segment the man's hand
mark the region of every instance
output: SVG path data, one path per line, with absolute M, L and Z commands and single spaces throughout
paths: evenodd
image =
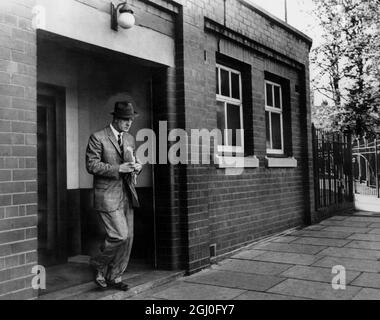
M 128 163 L 124 163 L 120 165 L 119 172 L 122 173 L 131 173 L 135 171 L 135 163 L 129 162 Z
M 138 163 L 137 163 L 135 165 L 135 170 L 138 174 L 142 169 L 143 167 L 142 164 Z

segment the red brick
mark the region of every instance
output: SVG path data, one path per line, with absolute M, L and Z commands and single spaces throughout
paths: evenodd
M 0 244 L 8 243 L 18 241 L 24 240 L 25 238 L 25 231 L 23 230 L 15 230 L 17 231 L 1 232 L 0 235 Z M 0 281 L 1 283 L 1 279 Z
M 20 170 L 14 170 L 13 173 L 13 180 L 15 181 L 19 181 L 36 180 L 37 178 L 37 171 L 34 169 L 24 169 Z
M 33 227 L 37 225 L 37 220 L 36 216 L 25 216 L 27 217 L 16 218 L 6 219 L 0 220 L 0 232 L 2 231 L 6 231 L 15 229 L 19 229 Z
M 31 100 L 16 98 L 12 98 L 12 106 L 13 108 L 22 109 L 35 109 L 36 107 L 36 102 L 35 100 Z
M 38 210 L 38 209 L 37 205 L 27 205 L 26 208 L 26 213 L 28 216 L 31 215 L 36 215 Z
M 13 198 L 13 205 L 37 203 L 37 194 L 35 193 L 27 193 L 23 194 L 14 194 L 12 198 Z
M 18 168 L 18 159 L 16 158 L 6 158 L 5 161 L 5 166 L 3 167 L 10 169 Z
M 36 146 L 12 146 L 12 156 L 20 156 L 25 157 L 32 156 L 36 156 L 37 152 Z
M 10 132 L 11 127 L 11 123 L 10 121 L 0 120 L 0 132 L 7 133 L 5 132 Z
M 26 289 L 0 296 L 0 300 L 35 300 L 38 296 L 38 292 L 35 290 L 31 288 L 26 288 Z M 28 282 L 31 283 L 31 280 Z
M 6 85 L 4 84 L 0 86 L 0 95 L 10 96 L 17 97 L 24 97 L 24 93 L 25 93 L 24 87 L 20 86 L 12 85 Z
M 12 75 L 11 82 L 12 84 L 21 86 L 26 87 L 36 87 L 37 82 L 35 77 L 31 77 L 23 75 L 19 75 L 16 74 Z
M 37 238 L 38 234 L 37 232 L 37 228 L 30 228 L 25 230 L 26 234 L 25 232 L 26 239 L 35 238 Z
M 12 196 L 10 195 L 1 195 L 0 193 L 0 207 L 3 206 L 8 206 L 12 204 Z M 1 222 L 0 224 L 1 226 Z
M 3 270 L 0 271 L 0 283 L 14 279 L 25 277 L 25 275 L 31 275 L 32 265 L 23 265 L 25 266 L 20 266 L 13 269 L 9 269 Z
M 27 133 L 36 133 L 36 124 L 34 123 L 25 122 L 13 121 L 12 124 L 12 132 Z
M 37 144 L 37 135 L 35 134 L 28 134 L 26 135 L 25 136 L 25 144 L 27 145 L 31 145 L 36 146 Z
M 9 170 L 0 170 L 0 182 L 5 181 L 10 181 L 11 179 L 11 171 Z
M 17 207 L 7 207 L 5 210 L 5 214 L 6 218 L 11 218 L 20 216 L 19 215 L 19 207 L 15 206 Z
M 26 182 L 25 184 L 26 188 L 26 192 L 37 192 L 37 182 Z
M 26 253 L 26 259 L 25 263 L 29 264 L 30 263 L 36 263 L 38 259 L 38 256 L 36 251 L 32 252 L 30 252 Z
M 12 61 L 4 60 L 0 60 L 0 71 L 8 72 L 9 73 L 13 73 L 17 71 L 17 63 L 16 63 Z
M 37 240 L 35 239 L 31 239 L 33 240 L 29 240 L 18 242 L 11 244 L 11 254 L 18 254 L 22 252 L 26 252 L 34 250 L 38 249 L 37 248 Z M 1 248 L 0 251 L 1 253 Z
M 32 168 L 36 169 L 37 167 L 37 159 L 35 158 L 26 158 L 25 161 L 25 167 L 28 168 Z
M 5 183 L 0 183 L 0 193 L 4 194 L 8 194 L 15 193 L 25 192 L 25 186 L 23 182 L 7 182 Z
M 10 84 L 10 80 L 11 78 L 9 73 L 4 72 L 0 72 L 0 84 Z
M 0 13 L 0 22 L 7 25 L 13 26 L 17 26 L 17 18 L 16 16 L 5 13 Z
M 14 62 L 23 63 L 29 65 L 35 65 L 36 63 L 36 57 L 25 54 L 20 52 L 16 50 L 12 50 L 12 59 Z
M 0 47 L 0 59 L 9 60 L 11 59 L 11 50 L 8 48 L 6 48 Z M 1 29 L 0 31 L 1 33 Z
M 0 287 L 0 295 L 3 295 L 7 293 L 17 291 L 25 288 L 26 286 L 26 279 L 17 279 L 19 280 L 15 280 L 2 283 Z

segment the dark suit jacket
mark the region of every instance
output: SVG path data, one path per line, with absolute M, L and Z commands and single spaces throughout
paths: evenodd
M 111 212 L 119 209 L 126 196 L 132 201 L 133 207 L 138 207 L 139 203 L 135 185 L 134 173 L 123 174 L 119 172 L 119 168 L 122 163 L 132 161 L 132 156 L 135 156 L 135 140 L 131 134 L 123 133 L 123 143 L 124 153 L 122 154 L 117 141 L 110 127 L 108 125 L 106 128 L 91 135 L 88 144 L 86 154 L 86 167 L 88 172 L 94 176 L 94 206 L 96 211 Z M 136 157 L 136 162 L 139 162 Z

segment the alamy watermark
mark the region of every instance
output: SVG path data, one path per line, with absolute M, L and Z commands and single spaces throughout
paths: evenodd
M 346 268 L 343 266 L 339 265 L 332 267 L 332 274 L 334 274 L 335 275 L 332 280 L 332 288 L 335 290 L 346 290 Z

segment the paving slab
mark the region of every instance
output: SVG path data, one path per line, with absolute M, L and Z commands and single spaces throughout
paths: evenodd
M 377 223 L 372 223 L 368 226 L 371 228 L 380 228 L 380 222 L 375 222 Z
M 352 235 L 354 233 L 352 232 L 346 232 L 326 231 L 304 231 L 300 230 L 302 231 L 298 231 L 293 234 L 294 236 L 303 237 L 325 238 L 336 239 L 345 239 Z
M 354 298 L 353 300 L 380 300 L 380 290 L 376 289 L 367 288 L 363 288 Z
M 344 247 L 350 248 L 354 248 L 372 250 L 380 250 L 380 242 L 366 241 L 354 240 L 350 242 Z
M 251 260 L 255 257 L 264 253 L 265 253 L 265 251 L 259 250 L 246 250 L 248 251 L 243 251 L 231 257 L 233 259 L 240 259 Z
M 352 285 L 363 287 L 374 288 L 380 289 L 380 274 L 372 273 L 362 273 L 361 275 L 352 282 Z
M 289 279 L 272 288 L 268 292 L 291 296 L 322 300 L 349 300 L 359 293 L 362 288 L 356 287 L 346 286 L 346 290 L 334 290 L 330 284 L 318 282 L 309 281 L 293 279 Z
M 346 216 L 334 216 L 327 219 L 328 220 L 337 220 L 341 221 L 346 219 L 348 217 Z
M 280 276 L 287 278 L 291 278 L 295 279 L 315 281 L 320 282 L 325 282 L 331 284 L 335 274 L 333 274 L 331 268 L 314 267 L 304 266 L 294 266 L 281 274 Z M 348 284 L 360 275 L 360 272 L 350 270 L 346 272 L 346 283 Z
M 183 282 L 179 282 L 168 288 L 162 291 L 153 294 L 152 298 L 155 298 L 171 300 L 231 300 L 240 295 L 244 292 L 244 290 L 234 289 L 200 284 L 196 284 Z
M 294 241 L 293 243 L 296 244 L 314 245 L 317 246 L 325 246 L 342 247 L 346 245 L 351 242 L 353 241 L 351 240 L 337 239 L 321 238 L 305 237 L 300 237 L 299 239 Z
M 358 233 L 365 234 L 373 230 L 372 229 L 372 228 L 351 227 L 329 226 L 322 230 L 329 232 L 329 231 L 334 232 L 341 232 L 354 233 Z
M 313 255 L 303 254 L 292 253 L 282 252 L 267 252 L 262 255 L 260 255 L 254 258 L 254 260 L 270 262 L 283 263 L 289 264 L 310 265 L 314 263 L 317 259 L 321 258 Z
M 363 272 L 371 272 L 376 273 L 380 272 L 380 263 L 379 261 L 360 259 L 355 259 L 339 257 L 326 257 L 320 260 L 319 260 L 311 266 L 317 266 L 331 268 L 335 266 L 342 266 L 346 268 L 346 270 L 351 270 Z
M 380 228 L 373 228 L 372 230 L 367 233 L 369 234 L 380 234 Z
M 286 252 L 293 253 L 310 254 L 312 255 L 317 253 L 321 251 L 325 247 L 318 246 L 301 244 L 297 244 L 291 243 L 292 244 L 276 243 L 267 243 L 266 245 L 261 247 L 260 250 L 262 248 L 267 251 Z
M 307 227 L 301 230 L 310 231 L 319 231 L 325 228 L 327 226 L 323 225 L 321 225 L 317 224 L 319 225 L 314 225 Z M 336 222 L 338 222 L 337 220 Z
M 325 220 L 321 222 L 316 226 L 333 226 L 352 227 L 359 227 L 366 228 L 371 226 L 372 222 L 356 221 L 349 221 L 329 220 Z
M 305 298 L 294 297 L 276 294 L 259 292 L 249 291 L 248 291 L 235 298 L 234 300 L 310 300 Z
M 374 234 L 364 234 L 356 233 L 358 234 L 354 234 L 348 237 L 348 239 L 356 240 L 371 241 L 376 242 L 380 242 L 380 235 Z
M 361 249 L 349 248 L 343 247 L 345 248 L 339 248 L 329 247 L 320 252 L 319 255 L 325 256 L 338 257 L 344 257 L 348 258 L 359 259 L 378 260 L 380 257 L 380 251 L 372 250 Z
M 269 289 L 280 282 L 284 281 L 284 279 L 279 277 L 273 276 L 250 274 L 240 273 L 236 272 L 222 271 L 218 271 L 214 270 L 200 275 L 196 275 L 185 279 L 184 281 L 191 283 L 207 284 L 212 285 L 223 287 L 234 288 L 245 290 L 258 291 L 265 291 Z
M 230 259 L 226 261 L 226 262 L 215 267 L 216 270 L 227 270 L 245 273 L 267 275 L 277 275 L 288 269 L 293 265 L 289 264 L 283 264 L 257 261 L 241 260 Z
M 348 215 L 344 221 L 348 221 L 365 222 L 380 223 L 380 217 L 371 217 L 365 216 L 367 217 L 357 216 L 352 216 L 348 217 Z
M 292 236 L 282 236 L 278 238 L 276 238 L 272 241 L 274 242 L 283 243 L 289 243 L 298 239 L 298 237 Z

